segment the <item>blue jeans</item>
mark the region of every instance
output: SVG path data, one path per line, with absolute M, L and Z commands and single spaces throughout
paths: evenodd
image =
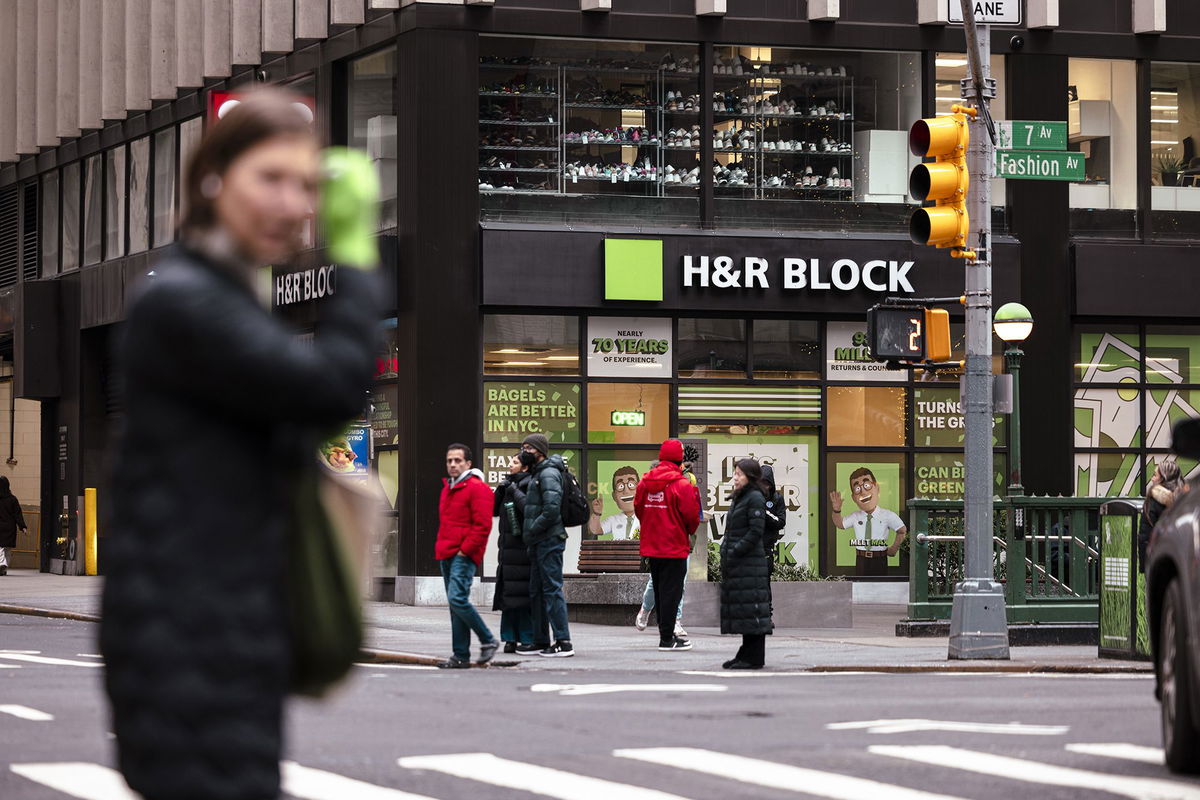
M 529 546 L 531 565 L 530 591 L 532 604 L 533 632 L 535 643 L 550 645 L 549 635 L 552 631 L 554 641 L 570 639 L 565 598 L 563 592 L 563 556 L 566 541 L 556 536 L 552 537 Z
M 653 578 L 651 577 L 648 581 L 644 591 L 641 608 L 648 613 L 655 607 L 655 600 Z M 681 599 L 676 616 L 676 620 L 681 620 L 683 605 L 681 596 Z
M 451 615 L 452 631 L 452 647 L 455 658 L 462 660 L 470 660 L 470 635 L 473 630 L 482 644 L 494 642 L 495 638 L 470 601 L 469 596 L 476 569 L 475 563 L 469 557 L 459 554 L 452 558 L 441 560 L 440 565 Z

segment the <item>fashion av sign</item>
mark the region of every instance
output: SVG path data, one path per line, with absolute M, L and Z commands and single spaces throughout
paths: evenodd
M 863 262 L 848 258 L 831 259 L 786 257 L 773 260 L 756 256 L 734 257 L 729 256 L 683 255 L 682 260 L 682 287 L 687 288 L 748 289 L 765 289 L 780 288 L 786 291 L 852 291 L 863 289 L 880 294 L 915 293 L 908 275 L 915 265 L 914 261 L 876 259 Z

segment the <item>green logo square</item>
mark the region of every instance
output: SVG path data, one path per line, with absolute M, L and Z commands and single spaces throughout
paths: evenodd
M 663 297 L 663 244 L 661 240 L 634 239 L 605 239 L 605 300 L 661 301 Z

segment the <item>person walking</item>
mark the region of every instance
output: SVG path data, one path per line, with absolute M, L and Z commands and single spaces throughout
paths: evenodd
M 115 351 L 126 410 L 115 444 L 106 517 L 105 571 L 99 641 L 119 766 L 129 786 L 145 800 L 272 800 L 280 794 L 283 709 L 291 674 L 285 563 L 299 491 L 316 481 L 318 444 L 327 433 L 362 415 L 374 371 L 381 288 L 371 273 L 373 252 L 338 266 L 337 292 L 321 302 L 322 322 L 312 340 L 302 341 L 256 290 L 262 266 L 287 264 L 298 252 L 314 208 L 320 172 L 318 141 L 298 95 L 276 88 L 247 91 L 241 102 L 208 130 L 186 166 L 179 244 L 166 253 L 132 295 Z
M 522 539 L 522 533 L 527 491 L 531 477 L 529 470 L 535 460 L 531 454 L 522 452 L 510 458 L 509 473 L 496 490 L 493 511 L 499 522 L 498 551 L 499 555 L 493 609 L 501 612 L 500 637 L 505 642 L 503 652 L 524 654 L 540 650 L 533 642 L 534 633 L 530 591 L 531 559 Z
M 8 574 L 8 550 L 16 547 L 16 536 L 18 529 L 23 533 L 27 533 L 27 527 L 21 509 L 19 501 L 11 491 L 8 476 L 0 476 L 0 577 Z
M 561 456 L 549 454 L 549 442 L 544 434 L 534 433 L 523 440 L 522 451 L 535 459 L 526 496 L 523 536 L 531 561 L 530 591 L 532 610 L 534 643 L 542 646 L 536 653 L 543 657 L 573 657 L 575 653 L 570 637 L 565 597 L 563 593 L 563 556 L 567 535 L 562 516 L 563 492 L 563 473 L 567 468 Z M 555 641 L 550 642 L 551 633 Z
M 1188 490 L 1188 486 L 1182 477 L 1181 471 L 1176 461 L 1164 461 L 1156 466 L 1146 493 L 1139 525 L 1138 540 L 1139 571 L 1143 572 L 1152 531 L 1160 516 L 1173 505 L 1178 495 Z
M 726 517 L 725 531 L 720 548 L 722 565 L 721 600 L 721 634 L 742 634 L 743 642 L 734 658 L 723 663 L 724 669 L 759 669 L 765 664 L 765 636 L 774 630 L 771 615 L 769 574 L 766 557 L 762 548 L 766 513 L 766 488 L 759 463 L 753 459 L 742 459 L 735 466 L 733 500 Z
M 774 571 L 777 544 L 782 537 L 786 522 L 787 508 L 783 497 L 776 486 L 774 473 L 772 465 L 763 465 L 761 469 L 766 493 L 764 528 L 764 550 L 768 565 L 768 575 L 772 575 Z
M 446 465 L 448 477 L 444 479 L 439 504 L 439 525 L 435 547 L 435 558 L 439 561 L 451 617 L 452 657 L 436 665 L 445 669 L 469 668 L 470 664 L 470 638 L 473 630 L 480 642 L 480 654 L 477 664 L 485 664 L 491 660 L 498 647 L 498 642 L 469 599 L 473 581 L 482 564 L 491 530 L 493 495 L 485 482 L 483 472 L 472 467 L 472 451 L 467 445 L 456 443 L 447 446 Z
M 690 640 L 675 633 L 691 547 L 690 535 L 699 527 L 700 516 L 699 498 L 695 487 L 684 474 L 682 468 L 684 454 L 682 442 L 672 439 L 662 443 L 659 454 L 659 463 L 642 478 L 637 487 L 634 505 L 636 515 L 641 523 L 640 554 L 648 559 L 658 615 L 659 637 L 659 651 L 688 650 L 692 648 Z

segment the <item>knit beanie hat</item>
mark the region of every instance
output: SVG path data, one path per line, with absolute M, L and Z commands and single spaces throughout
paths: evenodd
M 529 445 L 546 457 L 549 457 L 549 443 L 548 439 L 544 434 L 538 433 L 534 433 L 527 436 L 523 441 L 523 445 Z
M 683 462 L 684 458 L 684 449 L 682 444 L 679 440 L 671 439 L 663 442 L 659 454 L 659 459 L 663 461 L 670 461 L 678 464 Z

